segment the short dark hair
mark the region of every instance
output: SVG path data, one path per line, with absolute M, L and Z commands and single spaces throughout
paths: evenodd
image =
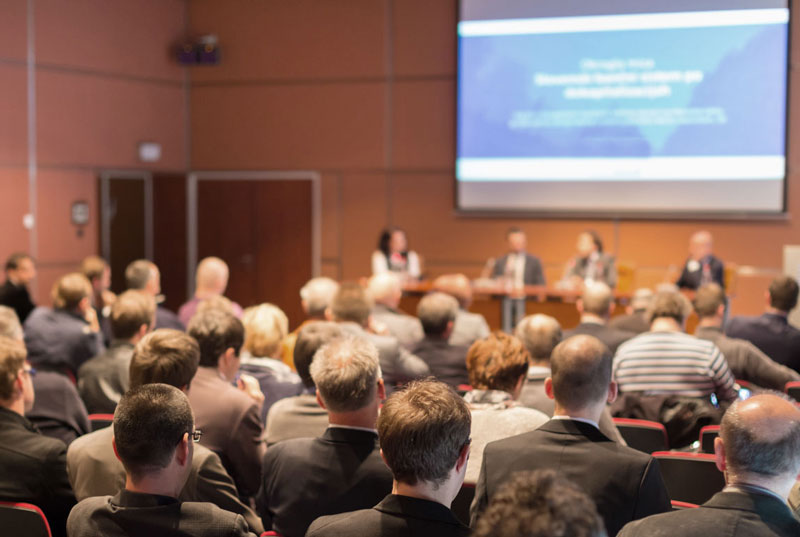
M 14 270 L 18 269 L 20 262 L 26 259 L 30 259 L 33 260 L 31 256 L 24 252 L 15 252 L 10 255 L 7 259 L 5 265 L 5 271 Z
M 153 298 L 138 291 L 130 290 L 119 295 L 112 305 L 110 319 L 112 332 L 115 338 L 128 340 L 136 335 L 142 325 L 152 325 L 154 318 L 156 306 Z
M 176 447 L 186 433 L 193 433 L 194 419 L 191 407 L 185 394 L 173 386 L 158 383 L 139 386 L 131 389 L 121 397 L 116 409 L 113 422 L 114 440 L 119 457 L 127 472 L 135 478 L 166 468 L 175 452 Z
M 304 326 L 298 333 L 293 352 L 293 359 L 296 370 L 304 385 L 309 388 L 314 388 L 314 383 L 310 373 L 310 366 L 317 351 L 326 344 L 331 342 L 343 335 L 341 328 L 335 323 L 323 321 L 314 321 Z
M 446 332 L 449 323 L 454 322 L 459 306 L 458 301 L 451 295 L 439 292 L 434 292 L 423 297 L 418 304 L 417 309 L 417 316 L 423 328 L 425 335 L 430 336 L 441 336 Z
M 586 335 L 577 335 L 566 339 L 556 346 L 551 357 L 551 375 L 555 400 L 566 409 L 580 409 L 606 398 L 612 374 L 612 355 L 607 346 L 595 337 Z
M 434 483 L 436 487 L 444 482 L 469 440 L 471 425 L 471 415 L 467 404 L 452 388 L 441 382 L 433 380 L 413 381 L 404 389 L 395 393 L 387 399 L 377 420 L 380 447 L 395 480 L 412 485 L 422 481 Z
M 233 348 L 238 356 L 244 342 L 244 327 L 242 323 L 235 315 L 216 309 L 209 309 L 205 311 L 198 311 L 192 318 L 188 327 L 188 333 L 197 340 L 200 348 L 200 365 L 206 367 L 217 367 L 221 356 L 229 348 Z
M 603 519 L 599 516 L 594 502 L 584 490 L 553 470 L 539 470 L 530 472 L 518 472 L 499 488 L 492 498 L 486 510 L 479 519 L 472 535 L 476 537 L 544 537 L 562 536 L 567 537 L 606 537 L 606 531 Z
M 682 324 L 691 311 L 691 305 L 686 297 L 677 291 L 668 290 L 670 291 L 660 291 L 654 296 L 646 314 L 647 320 L 651 323 L 658 318 L 671 318 L 680 324 Z
M 184 332 L 172 329 L 159 329 L 148 334 L 138 342 L 134 349 L 129 369 L 130 386 L 135 387 L 152 383 L 162 383 L 171 385 L 179 389 L 189 385 L 197 370 L 200 357 L 200 350 L 196 341 Z
M 27 355 L 26 347 L 22 342 L 5 336 L 0 336 L 0 399 L 5 400 L 11 400 L 14 396 L 14 383 L 18 377 L 20 371 L 24 366 Z
M 520 340 L 515 337 L 500 331 L 492 332 L 487 338 L 475 341 L 469 349 L 466 358 L 466 362 L 470 383 L 473 388 L 487 390 L 500 390 L 512 393 L 520 379 L 527 371 L 530 359 L 530 355 Z
M 781 311 L 787 312 L 792 310 L 797 305 L 798 297 L 798 283 L 793 277 L 783 275 L 775 278 L 771 283 L 769 287 L 770 303 L 771 307 Z
M 521 233 L 525 233 L 523 229 L 517 226 L 512 226 L 507 229 L 506 236 L 507 237 L 513 234 Z
M 713 317 L 717 312 L 720 306 L 725 303 L 725 293 L 721 286 L 715 283 L 709 283 L 699 288 L 692 303 L 695 310 L 699 318 Z
M 144 259 L 140 259 L 132 262 L 127 266 L 125 271 L 126 287 L 129 289 L 139 290 L 144 289 L 153 275 L 155 265 L 151 261 Z
M 343 282 L 334 296 L 330 306 L 334 319 L 338 321 L 348 321 L 357 323 L 363 325 L 367 322 L 372 308 L 372 303 L 366 290 L 360 285 L 354 282 Z

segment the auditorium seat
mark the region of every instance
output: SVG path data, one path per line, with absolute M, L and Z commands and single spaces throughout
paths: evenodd
M 47 537 L 51 537 L 51 532 L 48 521 L 41 509 L 32 504 L 26 503 L 8 502 L 0 501 L 0 527 L 4 536 Z
M 785 386 L 785 391 L 789 396 L 793 398 L 797 401 L 800 401 L 800 382 L 795 381 L 793 382 L 788 382 Z
M 470 517 L 470 507 L 475 494 L 475 484 L 464 482 L 458 494 L 451 505 L 451 509 L 454 514 L 460 521 L 466 525 L 469 525 Z
M 666 429 L 661 423 L 645 420 L 626 418 L 613 418 L 613 421 L 628 446 L 638 450 L 649 454 L 658 451 L 663 451 L 669 449 L 668 439 Z
M 670 498 L 677 501 L 701 505 L 725 487 L 724 475 L 717 469 L 714 455 L 702 453 L 689 453 L 670 451 L 652 453 L 657 460 Z
M 703 427 L 700 431 L 699 441 L 702 453 L 713 454 L 714 452 L 714 441 L 719 435 L 720 425 L 711 425 Z
M 93 432 L 103 428 L 110 426 L 113 422 L 113 414 L 91 414 L 88 416 L 91 426 L 92 433 Z
M 260 534 L 260 537 L 281 537 L 281 534 L 278 533 L 274 531 L 270 530 L 271 531 L 266 531 Z
M 697 508 L 700 507 L 696 504 L 686 502 L 676 501 L 671 501 L 673 511 L 681 510 L 686 509 Z

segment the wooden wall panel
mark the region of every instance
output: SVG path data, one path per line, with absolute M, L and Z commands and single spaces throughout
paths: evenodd
M 370 273 L 370 256 L 376 248 L 380 232 L 387 224 L 387 194 L 386 177 L 382 174 L 349 174 L 342 177 L 342 210 L 344 217 L 342 225 L 341 245 L 342 279 L 353 280 Z
M 0 263 L 4 263 L 7 256 L 16 251 L 27 251 L 29 247 L 29 240 L 28 231 L 23 228 L 23 216 L 28 210 L 28 195 L 27 168 L 8 168 L 2 167 L 0 171 L 0 231 Z
M 322 259 L 335 259 L 339 257 L 341 231 L 340 226 L 342 215 L 340 204 L 340 196 L 341 180 L 339 174 L 323 174 L 321 180 L 321 240 L 322 244 L 321 255 Z
M 455 76 L 456 40 L 456 0 L 392 0 L 393 70 L 397 76 Z
M 455 155 L 455 115 L 454 104 L 455 86 L 452 81 L 422 81 L 396 82 L 393 86 L 392 101 L 392 164 L 394 169 L 452 169 Z
M 0 57 L 13 60 L 24 61 L 27 54 L 27 18 L 28 0 L 0 0 L 0 34 Z
M 25 67 L 20 65 L 0 64 L 0 86 L 2 90 L 3 97 L 0 101 L 0 165 L 10 165 L 15 166 L 26 165 L 28 160 L 27 97 L 27 71 Z

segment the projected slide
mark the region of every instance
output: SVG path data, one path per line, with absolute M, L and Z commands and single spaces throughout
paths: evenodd
M 456 173 L 461 208 L 573 211 L 671 212 L 782 211 L 785 170 L 786 82 L 789 10 L 784 6 L 673 11 L 678 2 L 664 2 L 664 12 L 575 14 L 567 16 L 527 16 L 531 3 L 519 1 L 521 16 L 493 18 L 492 2 L 473 0 L 473 11 L 465 0 L 459 25 L 458 122 Z M 505 16 L 515 3 L 503 1 L 495 4 Z M 479 13 L 479 18 L 465 19 L 464 14 Z

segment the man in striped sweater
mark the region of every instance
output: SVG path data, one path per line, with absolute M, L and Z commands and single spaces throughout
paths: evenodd
M 691 310 L 690 302 L 681 294 L 675 291 L 667 291 L 656 294 L 648 311 L 651 325 L 650 330 L 620 345 L 614 358 L 613 373 L 621 393 L 632 392 L 642 392 L 647 395 L 661 394 L 705 398 L 714 392 L 721 401 L 732 401 L 738 396 L 734 388 L 734 377 L 723 355 L 714 343 L 683 333 L 685 321 Z

